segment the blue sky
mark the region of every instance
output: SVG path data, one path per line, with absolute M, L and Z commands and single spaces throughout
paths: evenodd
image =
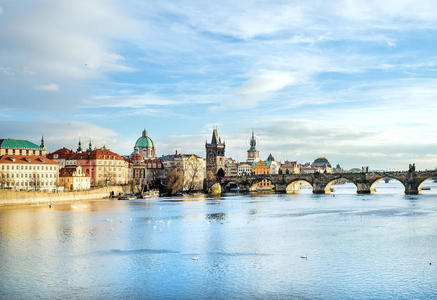
M 349 168 L 367 165 L 374 169 L 406 169 L 411 161 L 423 169 L 437 167 L 437 13 L 437 2 L 416 0 L 354 1 L 219 1 L 212 3 L 208 1 L 22 1 L 2 0 L 0 6 L 0 136 L 28 139 L 37 142 L 43 133 L 50 151 L 63 146 L 75 148 L 79 137 L 87 143 L 90 138 L 96 146 L 106 145 L 120 154 L 129 154 L 142 129 L 146 127 L 160 155 L 177 151 L 204 154 L 204 143 L 216 125 L 227 144 L 227 155 L 244 161 L 252 128 L 256 132 L 261 157 L 265 159 L 270 152 L 279 160 L 313 161 L 317 156 L 325 156 L 333 163 Z

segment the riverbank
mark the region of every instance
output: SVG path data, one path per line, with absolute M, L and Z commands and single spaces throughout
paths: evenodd
M 0 206 L 36 204 L 45 203 L 52 203 L 71 202 L 87 200 L 100 199 L 109 198 L 112 192 L 115 195 L 128 192 L 129 186 L 111 186 L 98 188 L 86 191 L 63 192 L 51 193 L 47 192 L 29 191 L 0 190 Z

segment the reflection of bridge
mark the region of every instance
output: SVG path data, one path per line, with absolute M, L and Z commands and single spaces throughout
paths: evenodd
M 357 188 L 357 193 L 364 194 L 369 194 L 373 193 L 375 184 L 381 180 L 389 177 L 400 181 L 405 186 L 405 194 L 420 194 L 422 184 L 427 180 L 433 177 L 437 177 L 437 170 L 429 171 L 417 171 L 410 169 L 410 171 L 398 172 L 372 172 L 350 173 L 325 173 L 303 174 L 281 174 L 275 175 L 271 174 L 261 175 L 237 176 L 227 176 L 222 178 L 220 182 L 223 191 L 231 185 L 236 185 L 242 193 L 250 191 L 251 187 L 263 180 L 268 180 L 276 192 L 284 192 L 295 190 L 294 185 L 303 181 L 309 183 L 313 189 L 313 193 L 320 194 L 329 194 L 331 185 L 336 183 L 340 179 L 345 179 L 355 184 Z

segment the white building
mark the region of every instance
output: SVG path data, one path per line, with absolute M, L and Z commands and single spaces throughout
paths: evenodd
M 248 162 L 242 162 L 238 164 L 238 168 L 237 170 L 238 176 L 249 175 L 253 174 L 252 173 L 252 163 Z
M 38 155 L 9 155 L 8 154 L 0 156 L 0 188 L 7 188 L 17 190 L 56 191 L 58 186 L 59 164 L 45 157 Z

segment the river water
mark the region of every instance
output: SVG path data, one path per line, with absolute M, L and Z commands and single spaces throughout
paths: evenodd
M 202 299 L 206 298 L 227 299 L 281 299 L 285 298 L 314 299 L 372 299 L 403 298 L 432 299 L 437 297 L 437 192 L 437 185 L 420 196 L 405 196 L 399 183 L 378 183 L 376 195 L 356 195 L 354 186 L 349 184 L 336 186 L 334 195 L 314 195 L 305 187 L 298 195 L 267 194 L 247 195 L 228 195 L 221 198 L 193 197 L 124 201 L 95 201 L 61 205 L 5 208 L 0 210 L 0 299 L 14 299 L 56 298 L 95 299 L 132 298 L 137 299 Z

